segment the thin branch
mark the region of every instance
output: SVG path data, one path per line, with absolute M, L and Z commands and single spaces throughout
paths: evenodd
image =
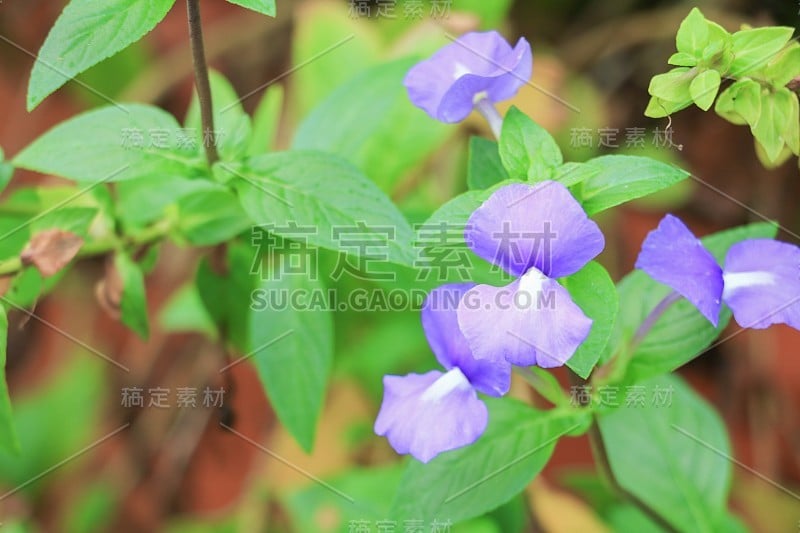
M 190 38 L 196 87 L 199 101 L 202 127 L 203 133 L 202 140 L 209 166 L 213 165 L 219 158 L 217 151 L 213 117 L 212 99 L 207 65 L 205 57 L 200 12 L 199 0 L 187 0 L 187 7 Z

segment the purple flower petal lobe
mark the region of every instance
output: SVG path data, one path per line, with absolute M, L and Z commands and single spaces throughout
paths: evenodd
M 723 300 L 731 309 L 738 324 L 743 327 L 759 329 L 765 328 L 773 324 L 783 323 L 800 330 L 800 248 L 790 244 L 767 239 L 752 239 L 735 244 L 728 250 L 723 274 L 724 282 Z
M 511 377 L 511 365 L 503 361 L 498 362 L 474 359 L 466 339 L 459 328 L 457 314 L 457 306 L 464 294 L 476 284 L 470 283 L 441 285 L 429 293 L 422 311 L 422 324 L 427 339 L 437 359 L 445 369 L 459 368 L 475 389 L 484 394 L 500 397 L 509 391 Z
M 604 249 L 604 238 L 596 223 L 589 219 L 582 207 L 562 184 L 550 180 L 533 185 L 523 184 L 510 184 L 495 191 L 471 216 L 465 229 L 465 241 L 477 255 L 516 276 L 522 276 L 533 266 L 549 277 L 556 278 L 566 276 L 576 272 Z
M 681 220 L 672 215 L 666 215 L 661 221 L 656 229 L 650 232 L 643 243 L 642 248 L 635 265 L 657 281 L 670 287 L 690 301 L 715 327 L 718 323 L 723 287 L 722 270 L 710 253 L 685 225 Z
M 411 374 L 404 376 L 385 376 L 383 402 L 374 427 L 376 434 L 386 436 L 391 446 L 400 454 L 410 454 L 425 464 L 440 453 L 473 443 L 485 430 L 488 420 L 488 410 L 468 381 L 457 367 L 445 373 L 434 371 L 423 374 Z
M 592 322 L 572 300 L 567 290 L 555 281 L 533 268 L 520 279 L 504 287 L 478 285 L 468 291 L 462 299 L 457 312 L 459 325 L 467 340 L 474 357 L 499 362 L 504 360 L 516 365 L 525 366 L 535 365 L 546 368 L 564 365 L 589 334 Z

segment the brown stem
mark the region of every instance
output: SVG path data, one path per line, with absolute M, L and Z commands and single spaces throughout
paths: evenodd
M 593 414 L 590 428 L 587 435 L 596 465 L 601 476 L 611 488 L 615 492 L 623 499 L 633 505 L 643 513 L 652 521 L 666 531 L 673 533 L 681 533 L 645 502 L 622 486 L 614 475 L 596 416 Z M 568 374 L 571 386 L 583 386 L 588 382 L 569 370 Z
M 213 117 L 212 99 L 208 71 L 203 42 L 199 0 L 187 0 L 187 6 L 189 30 L 195 77 L 195 82 L 199 101 L 203 136 L 203 144 L 209 166 L 213 165 L 219 158 L 216 146 Z

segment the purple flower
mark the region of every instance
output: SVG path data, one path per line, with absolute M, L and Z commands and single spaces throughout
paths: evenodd
M 465 234 L 466 242 L 477 255 L 500 267 L 518 279 L 504 287 L 477 285 L 466 292 L 457 309 L 458 324 L 474 357 L 499 363 L 505 361 L 522 366 L 556 367 L 565 363 L 589 334 L 592 322 L 572 300 L 568 291 L 554 279 L 575 273 L 604 249 L 604 238 L 597 225 L 590 220 L 580 205 L 561 183 L 549 181 L 533 185 L 519 183 L 500 188 L 473 213 L 468 222 Z
M 770 239 L 751 239 L 734 244 L 727 252 L 723 269 L 719 266 L 711 254 L 679 219 L 667 214 L 657 228 L 647 235 L 635 266 L 643 270 L 654 279 L 670 287 L 690 301 L 713 325 L 717 327 L 722 301 L 730 307 L 738 324 L 743 327 L 761 329 L 777 323 L 784 323 L 800 330 L 800 248 Z
M 406 75 L 404 82 L 412 102 L 424 110 L 433 118 L 448 123 L 454 123 L 465 119 L 479 100 L 486 98 L 493 103 L 511 98 L 532 75 L 532 55 L 530 44 L 521 37 L 514 48 L 496 31 L 480 33 L 475 32 L 466 34 L 437 52 L 431 58 L 416 65 Z
M 376 434 L 387 437 L 392 447 L 400 454 L 409 453 L 422 462 L 427 462 L 440 453 L 473 443 L 485 430 L 488 418 L 487 407 L 477 396 L 477 392 L 493 396 L 503 396 L 510 388 L 511 366 L 506 363 L 498 364 L 474 359 L 465 340 L 459 329 L 456 314 L 456 304 L 474 284 L 456 284 L 437 288 L 429 294 L 422 311 L 422 325 L 429 343 L 438 361 L 447 371 L 431 371 L 424 374 L 409 374 L 405 376 L 384 376 L 384 399 L 374 427 Z

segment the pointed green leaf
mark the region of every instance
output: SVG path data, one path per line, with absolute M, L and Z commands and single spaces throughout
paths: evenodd
M 585 209 L 590 215 L 639 197 L 645 196 L 675 184 L 687 178 L 689 173 L 677 167 L 642 156 L 614 155 L 604 155 L 584 163 L 598 169 L 598 173 L 589 177 L 577 186 L 578 195 Z
M 562 284 L 569 292 L 574 301 L 593 322 L 589 335 L 585 341 L 580 345 L 575 353 L 565 364 L 582 378 L 587 378 L 593 369 L 605 347 L 613 330 L 619 304 L 616 288 L 607 271 L 598 263 L 592 261 L 577 273 L 560 280 Z
M 668 57 L 668 64 L 677 66 L 692 67 L 697 65 L 697 59 L 694 55 L 684 52 L 677 52 Z
M 779 89 L 773 93 L 769 91 L 761 91 L 761 112 L 757 121 L 751 129 L 752 133 L 765 152 L 768 162 L 777 164 L 785 144 L 784 132 L 786 128 L 786 124 L 794 112 L 793 101 L 796 102 L 796 96 L 786 87 Z
M 485 189 L 509 178 L 507 171 L 504 167 L 498 151 L 498 144 L 491 140 L 482 137 L 472 136 L 469 142 L 469 153 L 467 167 L 467 184 L 470 189 Z
M 320 103 L 300 125 L 292 144 L 293 148 L 318 150 L 333 153 L 352 162 L 384 191 L 390 193 L 404 176 L 417 167 L 442 143 L 453 130 L 446 125 L 432 120 L 410 102 L 402 81 L 415 60 L 402 59 L 370 68 L 343 84 Z
M 276 17 L 276 4 L 275 0 L 227 0 L 231 3 L 250 9 L 259 13 L 273 17 Z
M 194 192 L 181 198 L 178 202 L 178 231 L 181 236 L 195 246 L 208 246 L 223 242 L 241 233 L 251 225 L 251 221 L 242 208 L 240 203 L 234 194 L 224 189 L 215 189 Z
M 730 122 L 741 125 L 748 124 L 752 127 L 756 124 L 761 113 L 761 85 L 752 79 L 746 78 L 735 82 L 722 92 L 717 100 L 715 107 L 715 112 Z
M 708 43 L 709 37 L 708 25 L 707 21 L 699 9 L 694 7 L 687 16 L 681 23 L 676 36 L 676 47 L 678 51 L 697 57 L 701 55 L 703 50 Z
M 691 99 L 690 89 L 690 85 L 697 70 L 686 67 L 677 67 L 666 73 L 660 74 L 653 77 L 649 85 L 648 91 L 651 95 L 670 102 L 680 102 Z
M 196 156 L 183 148 L 181 137 L 183 131 L 171 115 L 156 107 L 138 104 L 126 104 L 124 111 L 115 107 L 106 107 L 83 113 L 56 126 L 37 139 L 16 156 L 13 161 L 15 166 L 44 173 L 52 174 L 82 182 L 113 182 L 163 174 L 191 175 L 196 173 Z
M 283 85 L 274 84 L 267 88 L 254 113 L 251 139 L 247 151 L 247 156 L 258 155 L 267 152 L 273 149 L 275 145 L 284 99 Z
M 781 51 L 791 38 L 794 31 L 793 27 L 764 27 L 741 30 L 733 34 L 732 41 L 734 58 L 727 75 L 734 77 L 744 76 L 763 67 Z
M 45 98 L 75 76 L 140 39 L 162 20 L 173 4 L 175 0 L 108 0 L 101 2 L 93 0 L 71 0 L 56 21 L 40 50 L 32 71 L 28 88 L 27 107 L 30 112 Z
M 7 341 L 8 321 L 6 311 L 4 306 L 0 305 L 0 449 L 17 455 L 20 451 L 20 447 L 14 424 L 11 403 L 7 387 L 5 372 L 7 350 L 6 352 Z
M 299 301 L 291 295 L 299 292 L 305 295 L 305 302 L 312 301 L 310 295 L 316 292 L 321 295 L 325 290 L 320 282 L 305 275 L 295 275 L 283 273 L 276 279 L 264 279 L 259 287 L 263 302 L 254 299 L 249 318 L 249 350 L 271 404 L 283 424 L 306 451 L 312 451 L 317 422 L 321 413 L 333 358 L 333 321 L 331 312 L 323 308 L 296 309 L 291 306 L 271 308 L 269 294 L 283 294 L 284 301 Z
M 121 321 L 143 339 L 147 339 L 149 335 L 149 326 L 144 278 L 141 268 L 125 253 L 117 253 L 114 258 L 114 262 L 117 272 L 121 279 L 123 288 L 120 303 Z
M 425 520 L 446 519 L 456 522 L 481 515 L 500 506 L 522 491 L 547 463 L 557 442 L 561 437 L 585 430 L 589 419 L 586 413 L 574 410 L 563 411 L 553 410 L 545 412 L 533 409 L 514 399 L 486 399 L 489 409 L 489 422 L 487 430 L 475 443 L 463 448 L 443 453 L 426 464 L 415 461 L 410 462 L 401 481 L 393 506 L 392 518 Z
M 387 196 L 352 164 L 334 155 L 306 150 L 295 150 L 255 156 L 242 163 L 222 166 L 234 175 L 234 186 L 239 192 L 240 199 L 245 210 L 256 224 L 265 225 L 274 224 L 276 233 L 290 220 L 315 230 L 307 236 L 309 244 L 344 252 L 357 253 L 354 249 L 345 245 L 333 232 L 334 228 L 353 227 L 361 224 L 365 233 L 372 234 L 371 254 L 378 248 L 389 262 L 412 266 L 416 255 L 412 248 L 413 232 L 407 221 Z
M 794 41 L 775 57 L 764 69 L 764 75 L 766 79 L 770 81 L 773 87 L 781 87 L 785 85 L 794 78 L 800 75 L 800 44 Z
M 231 84 L 223 75 L 215 71 L 210 71 L 209 78 L 212 98 L 214 129 L 213 135 L 206 135 L 202 128 L 198 96 L 194 96 L 186 116 L 185 123 L 187 134 L 194 134 L 196 153 L 204 157 L 204 146 L 216 141 L 219 153 L 223 160 L 233 160 L 243 157 L 249 146 L 251 137 L 251 128 L 250 117 L 245 113 L 240 98 Z
M 723 422 L 710 406 L 676 375 L 666 375 L 641 383 L 645 404 L 627 404 L 600 417 L 599 423 L 611 467 L 615 477 L 622 487 L 642 500 L 678 530 L 714 533 L 725 530 L 720 528 L 728 516 L 726 503 L 732 476 L 731 448 Z
M 505 116 L 499 141 L 499 151 L 501 160 L 511 178 L 536 182 L 550 179 L 554 172 L 563 162 L 563 156 L 554 138 L 543 128 L 515 107 L 511 107 Z
M 713 103 L 719 89 L 721 81 L 719 73 L 715 70 L 706 70 L 694 78 L 690 85 L 690 93 L 693 100 L 698 107 L 704 111 L 707 111 Z

